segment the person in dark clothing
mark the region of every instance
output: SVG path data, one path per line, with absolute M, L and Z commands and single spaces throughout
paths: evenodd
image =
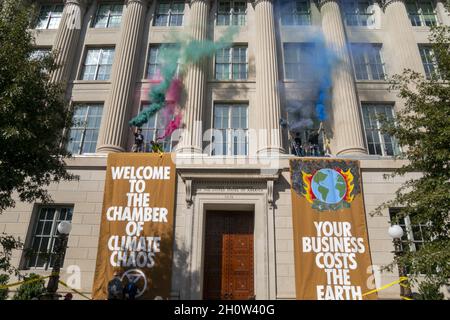
M 136 152 L 143 152 L 144 141 L 144 137 L 142 134 L 142 129 L 140 128 L 138 128 L 134 135 L 135 137 L 135 142 L 133 147 L 133 151 Z
M 302 147 L 302 143 L 299 132 L 297 132 L 295 133 L 295 137 L 292 142 L 291 140 L 292 148 L 292 149 L 291 153 L 297 156 L 303 156 Z
M 124 290 L 119 271 L 114 273 L 114 278 L 108 282 L 108 300 L 122 300 L 123 298 L 123 290 Z
M 124 287 L 123 292 L 123 296 L 125 300 L 135 300 L 137 292 L 137 287 L 135 283 L 131 281 Z
M 317 132 L 314 132 L 310 133 L 308 141 L 310 145 L 310 150 L 311 156 L 320 156 L 319 147 L 319 133 Z

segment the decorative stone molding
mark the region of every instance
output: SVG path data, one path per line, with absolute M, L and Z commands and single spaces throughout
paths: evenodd
M 273 208 L 274 204 L 274 183 L 280 178 L 281 170 L 273 174 L 262 174 L 259 169 L 230 169 L 222 170 L 214 168 L 177 168 L 177 171 L 185 184 L 186 199 L 187 207 L 190 208 L 193 203 L 193 195 L 199 190 L 208 193 L 226 192 L 237 193 L 247 192 L 256 193 L 263 193 L 266 189 L 269 208 Z
M 274 180 L 268 180 L 267 183 L 267 197 L 270 210 L 271 209 L 273 209 L 275 204 L 274 197 Z
M 185 186 L 186 198 L 187 208 L 189 208 L 191 207 L 193 202 L 192 199 L 192 180 L 190 179 L 186 179 L 185 181 L 184 179 Z
M 190 8 L 195 2 L 205 2 L 207 4 L 212 0 L 186 0 L 186 3 L 190 4 L 189 5 Z
M 320 10 L 325 3 L 335 1 L 335 2 L 339 2 L 339 0 L 314 0 L 314 2 L 319 10 Z
M 385 11 L 388 5 L 393 3 L 396 2 L 404 2 L 404 0 L 377 0 L 378 4 L 379 2 L 380 8 L 384 11 Z
M 135 2 L 139 3 L 143 5 L 147 5 L 151 2 L 153 1 L 151 0 L 125 0 L 125 3 L 123 4 L 128 5 L 131 3 Z

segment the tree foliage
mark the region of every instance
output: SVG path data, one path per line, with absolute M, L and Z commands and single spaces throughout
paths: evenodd
M 50 82 L 50 75 L 57 67 L 54 62 L 53 54 L 42 56 L 33 56 L 34 49 L 34 39 L 28 28 L 34 16 L 34 9 L 30 1 L 20 0 L 1 0 L 0 5 L 0 212 L 6 208 L 15 205 L 14 197 L 15 193 L 20 200 L 29 202 L 37 200 L 44 202 L 50 201 L 50 197 L 45 187 L 52 182 L 75 178 L 66 171 L 64 158 L 70 156 L 65 148 L 66 138 L 63 130 L 70 127 L 73 115 L 64 99 L 62 85 Z
M 46 291 L 45 286 L 45 281 L 37 274 L 32 273 L 28 276 L 23 277 L 24 283 L 20 285 L 13 297 L 13 300 L 30 300 L 34 298 L 37 298 Z M 37 280 L 32 282 L 27 282 L 31 280 Z
M 407 164 L 396 170 L 391 176 L 403 176 L 408 173 L 420 173 L 420 177 L 407 180 L 396 192 L 394 200 L 386 202 L 374 211 L 379 214 L 383 209 L 390 207 L 399 208 L 398 219 L 406 216 L 410 217 L 412 225 L 426 225 L 424 232 L 426 243 L 418 251 L 406 250 L 402 256 L 397 258 L 395 262 L 406 266 L 412 282 L 416 282 L 422 297 L 440 297 L 438 291 L 441 286 L 447 284 L 450 278 L 450 237 L 449 224 L 450 202 L 450 91 L 449 83 L 450 77 L 450 27 L 436 27 L 431 30 L 429 39 L 434 53 L 437 70 L 430 79 L 426 79 L 423 75 L 411 70 L 405 70 L 403 74 L 394 76 L 391 83 L 391 89 L 398 91 L 399 96 L 405 103 L 404 108 L 396 113 L 395 123 L 384 120 L 383 131 L 395 137 L 403 149 L 403 153 L 400 157 L 408 160 Z

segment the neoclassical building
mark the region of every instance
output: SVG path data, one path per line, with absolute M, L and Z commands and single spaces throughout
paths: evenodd
M 295 283 L 289 159 L 295 156 L 321 156 L 356 159 L 360 161 L 372 261 L 376 267 L 392 262 L 393 244 L 387 232 L 395 207 L 379 216 L 369 215 L 378 205 L 391 198 L 402 182 L 411 177 L 384 179 L 385 174 L 402 165 L 402 161 L 392 158 L 402 150 L 391 136 L 380 134 L 377 113 L 392 117 L 403 105 L 396 92 L 388 90 L 387 77 L 409 68 L 430 76 L 435 72 L 433 54 L 428 44 L 429 26 L 450 23 L 450 16 L 442 1 L 360 0 L 336 0 L 320 1 L 298 0 L 161 0 L 95 1 L 81 0 L 53 1 L 38 1 L 40 13 L 32 32 L 36 39 L 36 55 L 54 49 L 61 67 L 52 74 L 52 80 L 67 84 L 66 97 L 75 109 L 75 122 L 68 132 L 70 139 L 68 147 L 74 156 L 67 160 L 67 169 L 80 176 L 79 180 L 49 186 L 54 204 L 20 203 L 0 216 L 0 231 L 20 237 L 33 254 L 17 251 L 13 256 L 14 263 L 25 271 L 48 275 L 52 262 L 39 253 L 52 249 L 59 220 L 71 220 L 73 227 L 64 259 L 63 280 L 79 274 L 79 281 L 72 282 L 85 294 L 91 294 L 96 257 L 104 187 L 107 154 L 113 152 L 129 152 L 134 142 L 134 128 L 129 128 L 128 121 L 150 104 L 149 91 L 160 76 L 161 48 L 174 42 L 175 37 L 188 36 L 197 40 L 218 40 L 233 26 L 239 27 L 233 43 L 207 58 L 188 66 L 183 78 L 183 133 L 163 141 L 164 150 L 178 153 L 172 293 L 172 299 L 222 299 L 224 270 L 232 267 L 234 251 L 224 252 L 217 241 L 218 235 L 244 232 L 252 235 L 245 254 L 247 262 L 240 277 L 232 278 L 249 296 L 258 299 L 295 299 Z M 164 129 L 163 115 L 159 112 L 142 127 L 145 138 L 145 152 Z M 319 119 L 316 113 L 322 77 L 329 77 L 331 89 L 325 103 L 326 119 Z M 414 250 L 423 242 L 420 226 L 412 226 L 406 218 L 403 223 Z M 399 285 L 380 292 L 379 298 L 399 298 Z M 384 285 L 397 279 L 398 273 L 381 273 L 379 282 Z M 330 61 L 331 65 L 311 62 L 313 57 Z M 218 268 L 218 260 L 230 265 Z M 295 141 L 300 150 L 292 148 Z M 226 253 L 229 260 L 221 260 Z

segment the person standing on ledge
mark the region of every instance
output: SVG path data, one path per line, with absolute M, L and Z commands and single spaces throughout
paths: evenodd
M 140 128 L 138 128 L 136 132 L 134 134 L 135 138 L 135 142 L 133 146 L 133 152 L 143 152 L 144 141 L 144 137 L 142 134 L 142 129 Z

